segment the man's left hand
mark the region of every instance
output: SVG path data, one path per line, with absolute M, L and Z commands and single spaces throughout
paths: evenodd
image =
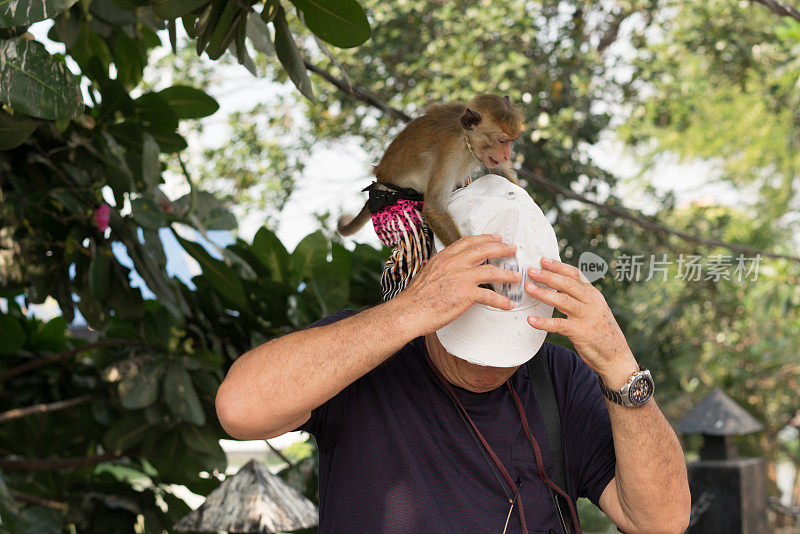
M 527 281 L 524 288 L 530 296 L 554 307 L 564 314 L 567 318 L 547 318 L 532 316 L 528 317 L 529 324 L 535 328 L 564 335 L 570 339 L 579 355 L 603 380 L 611 389 L 619 389 L 635 371 L 639 368 L 623 334 L 602 294 L 584 278 L 578 268 L 550 258 L 541 258 L 542 270 L 530 269 L 528 274 L 532 280 L 553 289 L 543 288 Z

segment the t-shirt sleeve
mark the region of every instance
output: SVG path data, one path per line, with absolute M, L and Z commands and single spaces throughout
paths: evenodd
M 587 497 L 599 508 L 599 498 L 610 481 L 614 478 L 616 462 L 611 425 L 606 404 L 598 382 L 597 375 L 572 351 L 563 348 L 564 354 L 555 354 L 556 358 L 571 358 L 569 364 L 572 368 L 567 390 L 567 407 L 564 425 L 564 440 L 566 452 L 569 456 L 569 468 L 571 480 L 577 491 L 579 497 Z
M 309 432 L 319 442 L 323 441 L 323 436 L 329 433 L 329 429 L 338 427 L 340 421 L 346 416 L 348 403 L 352 401 L 355 393 L 357 381 L 345 388 L 335 396 L 316 408 L 312 410 L 309 420 L 293 430 Z M 347 309 L 339 311 L 322 318 L 308 326 L 308 329 L 331 324 L 356 314 L 358 310 Z

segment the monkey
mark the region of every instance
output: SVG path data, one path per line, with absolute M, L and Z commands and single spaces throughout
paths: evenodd
M 386 196 L 401 194 L 405 198 L 425 199 L 422 205 L 422 218 L 446 247 L 462 236 L 445 205 L 448 197 L 458 186 L 462 186 L 479 164 L 517 184 L 516 175 L 511 160 L 511 145 L 524 129 L 524 115 L 508 98 L 489 94 L 482 94 L 474 97 L 469 103 L 455 102 L 428 106 L 422 115 L 413 120 L 392 140 L 372 173 L 378 181 L 364 190 L 371 189 L 371 196 L 356 217 L 346 215 L 339 218 L 337 231 L 344 236 L 353 234 L 369 220 L 374 211 L 373 193 Z

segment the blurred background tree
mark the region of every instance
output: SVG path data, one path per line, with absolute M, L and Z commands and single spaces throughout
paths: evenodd
M 682 280 L 675 265 L 649 281 L 613 276 L 626 256 L 737 255 L 730 247 L 702 245 L 619 217 L 621 206 L 643 208 L 633 216 L 697 236 L 789 255 L 797 253 L 796 138 L 798 22 L 750 2 L 462 2 L 454 4 L 416 0 L 339 2 L 336 22 L 321 17 L 305 2 L 212 0 L 49 2 L 39 11 L 0 7 L 0 132 L 0 278 L 5 307 L 0 319 L 0 411 L 0 529 L 8 532 L 95 531 L 167 530 L 188 508 L 173 492 L 178 484 L 204 496 L 217 485 L 226 468 L 212 398 L 230 363 L 250 348 L 343 307 L 377 304 L 377 280 L 385 251 L 333 237 L 333 219 L 320 212 L 319 231 L 304 238 L 290 254 L 275 234 L 306 170 L 323 148 L 357 152 L 364 160 L 363 180 L 307 184 L 310 189 L 332 194 L 325 208 L 334 214 L 368 182 L 368 168 L 404 123 L 377 101 L 413 116 L 428 102 L 469 98 L 478 91 L 507 94 L 524 109 L 530 126 L 514 147 L 518 164 L 546 182 L 530 181 L 529 190 L 557 227 L 563 259 L 573 264 L 587 250 L 610 262 L 610 274 L 596 283 L 608 300 L 639 359 L 658 375 L 659 403 L 673 422 L 717 384 L 765 423 L 765 433 L 742 441 L 746 451 L 765 455 L 773 466 L 781 459 L 799 463 L 796 441 L 776 439 L 797 412 L 800 290 L 798 262 L 762 257 L 757 280 Z M 720 200 L 683 203 L 656 172 L 666 157 L 705 165 L 692 181 L 720 192 Z M 248 70 L 267 82 L 269 90 L 249 104 L 219 111 Z M 598 163 L 600 150 L 616 140 L 624 144 L 637 169 L 625 176 Z M 182 248 L 198 264 L 200 274 L 184 282 L 167 271 L 170 243 Z M 50 40 L 64 44 L 65 54 L 52 54 L 25 34 L 28 25 L 51 18 Z M 284 474 L 316 498 L 313 456 Z M 29 311 L 50 296 L 57 301 L 61 315 L 44 323 Z M 369 94 L 359 98 L 306 71 L 307 64 Z M 251 232 L 236 223 L 255 211 L 263 220 Z M 582 506 L 586 526 L 598 530 L 608 525 Z M 221 230 L 235 232 L 224 248 L 211 240 Z M 558 186 L 597 204 L 571 200 Z

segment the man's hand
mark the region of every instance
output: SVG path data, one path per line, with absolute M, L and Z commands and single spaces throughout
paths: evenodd
M 472 305 L 478 303 L 504 310 L 512 310 L 514 302 L 492 290 L 478 286 L 487 283 L 517 283 L 520 279 L 519 273 L 484 263 L 489 259 L 513 256 L 516 252 L 516 245 L 503 243 L 499 234 L 484 234 L 463 237 L 433 256 L 413 279 L 407 288 L 397 295 L 393 300 L 402 302 L 404 308 L 414 310 L 415 327 L 418 335 L 425 335 L 435 331 L 449 323 L 462 314 Z
M 602 294 L 582 277 L 579 268 L 548 258 L 542 258 L 542 270 L 530 269 L 528 273 L 531 279 L 557 291 L 541 287 L 528 281 L 525 285 L 526 292 L 533 297 L 553 306 L 568 317 L 557 318 L 528 317 L 529 324 L 538 329 L 565 335 L 572 341 L 578 354 L 603 380 L 610 389 L 619 389 L 638 368 L 634 357 L 620 328 Z

